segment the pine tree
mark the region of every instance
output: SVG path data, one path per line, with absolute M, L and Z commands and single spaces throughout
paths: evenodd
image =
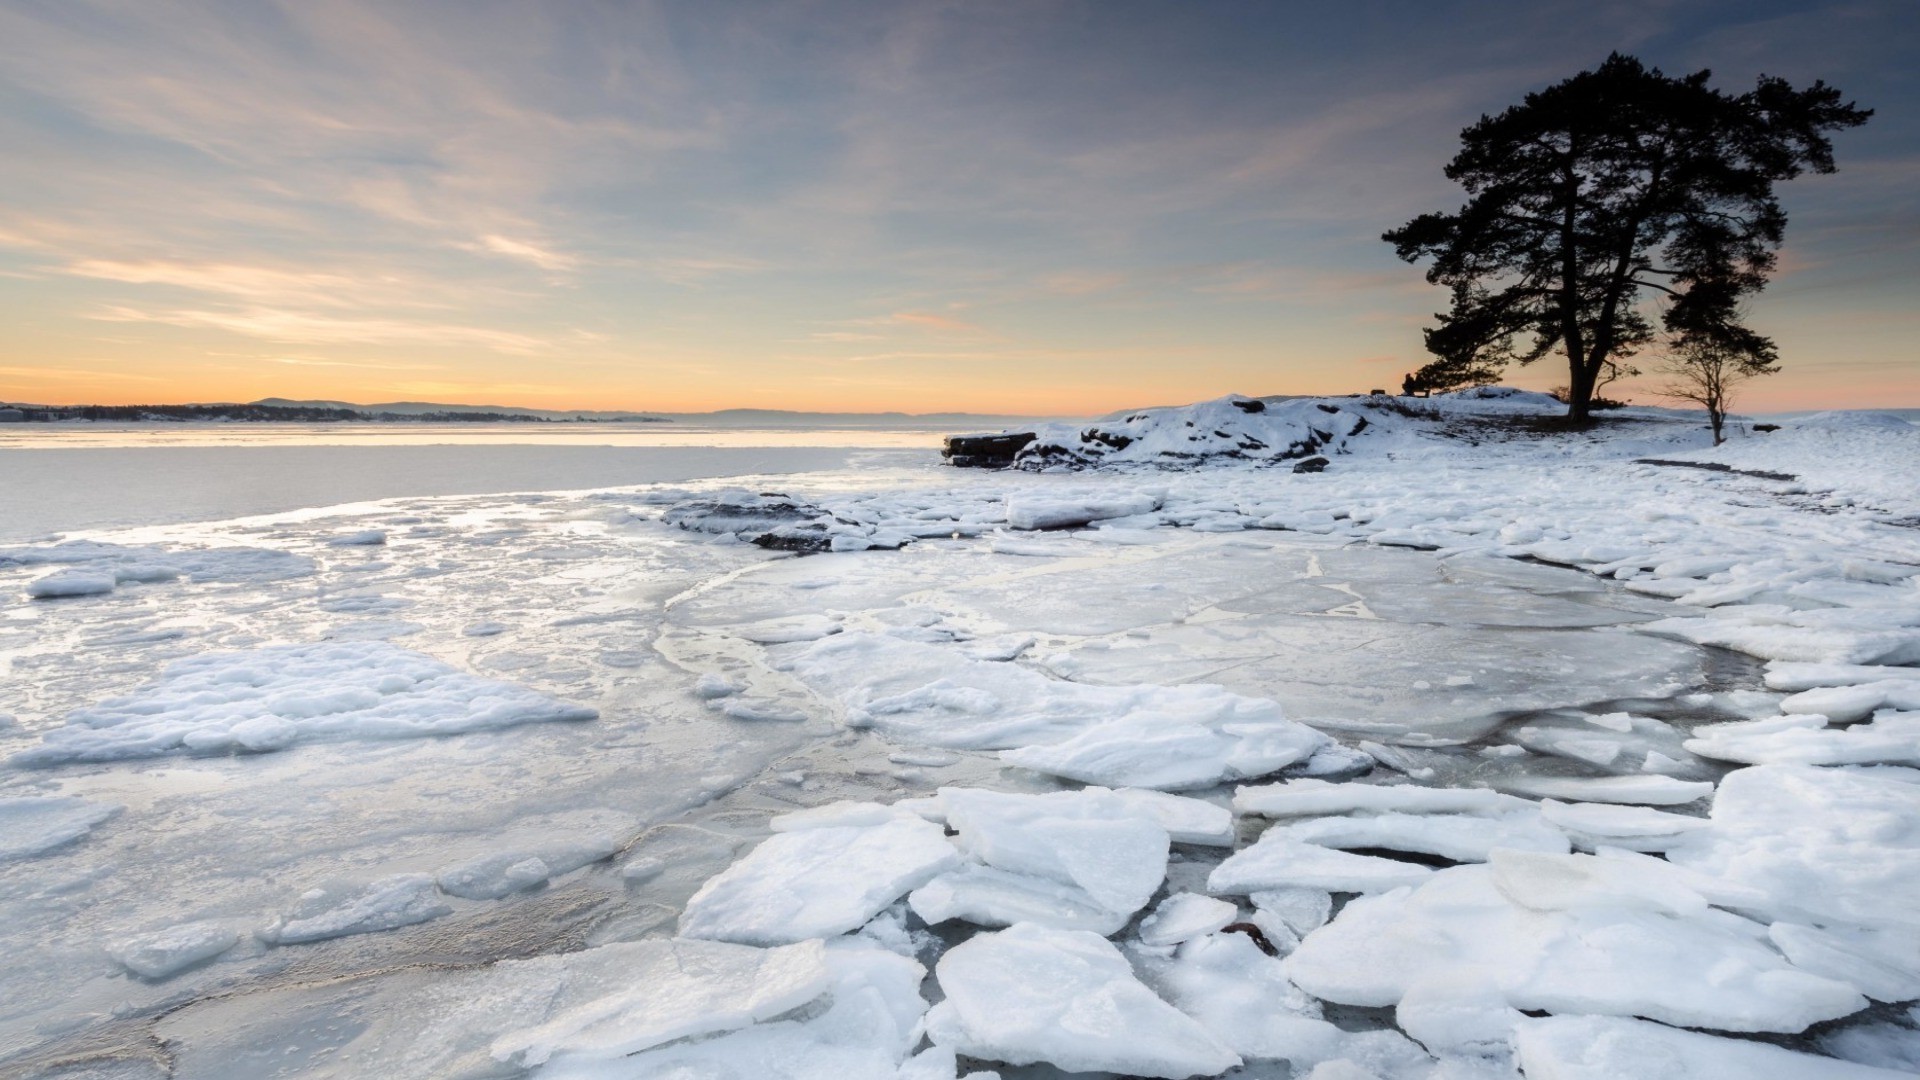
M 1668 333 L 1723 340 L 1751 332 L 1739 324 L 1740 301 L 1764 287 L 1788 222 L 1773 185 L 1806 172 L 1834 172 L 1830 131 L 1861 126 L 1871 115 L 1820 81 L 1798 91 L 1783 79 L 1762 76 L 1753 90 L 1736 96 L 1711 89 L 1707 70 L 1675 79 L 1616 52 L 1598 67 L 1543 90 L 1463 131 L 1461 151 L 1444 170 L 1471 198 L 1456 214 L 1428 213 L 1383 236 L 1407 262 L 1430 260 L 1429 281 L 1452 289 L 1452 306 L 1424 336 L 1435 361 L 1409 378 L 1422 385 L 1533 362 L 1557 350 L 1569 362 L 1568 418 L 1586 421 L 1598 377 L 1657 336 L 1648 300 L 1665 299 L 1659 325 Z

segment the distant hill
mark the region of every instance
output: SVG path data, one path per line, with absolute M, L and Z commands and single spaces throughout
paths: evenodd
M 358 413 L 403 416 L 416 416 L 462 414 L 486 414 L 494 416 L 515 416 L 546 420 L 576 420 L 642 422 L 660 422 L 664 417 L 627 411 L 562 410 L 547 410 L 505 406 L 415 402 L 396 402 L 364 404 L 327 400 L 296 400 L 277 398 L 265 398 L 249 404 L 270 408 L 347 410 Z
M 481 413 L 559 421 L 638 422 L 674 422 L 687 424 L 748 428 L 787 427 L 875 427 L 912 426 L 945 427 L 961 424 L 980 425 L 1017 423 L 1050 417 L 952 412 L 915 414 L 901 412 L 851 413 L 738 408 L 706 412 L 638 412 L 583 410 L 547 410 L 505 406 L 415 402 L 359 404 L 349 402 L 268 398 L 250 404 L 264 407 L 350 410 L 370 414 L 411 415 Z

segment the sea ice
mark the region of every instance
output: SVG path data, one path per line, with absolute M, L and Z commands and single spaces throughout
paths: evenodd
M 257 937 L 270 944 L 289 945 L 396 928 L 430 920 L 449 914 L 453 909 L 442 900 L 433 877 L 426 874 L 400 874 L 363 884 L 339 884 L 313 889 L 302 895 L 297 905 L 273 923 L 257 931 Z
M 1136 979 L 1126 959 L 1114 946 L 1096 934 L 1020 924 L 995 933 L 979 935 L 947 951 L 935 971 L 945 999 L 927 1014 L 927 1032 L 932 1041 L 968 1056 L 1018 1065 L 1045 1062 L 1069 1072 L 1106 1072 L 1172 1078 L 1217 1074 L 1240 1064 L 1240 1058 L 1194 1020 L 1167 1004 Z
M 843 939 L 828 943 L 826 959 L 831 982 L 825 994 L 809 1007 L 782 1018 L 732 1028 L 711 1037 L 660 1044 L 649 1049 L 617 1055 L 602 1050 L 558 1052 L 548 1064 L 531 1074 L 539 1080 L 610 1080 L 639 1077 L 781 1077 L 799 1080 L 911 1080 L 915 1075 L 950 1080 L 956 1075 L 951 1056 L 938 1055 L 914 1068 L 904 1061 L 921 1038 L 925 1002 L 918 993 L 926 969 L 912 959 Z
M 231 927 L 211 922 L 182 923 L 159 931 L 129 937 L 110 943 L 107 947 L 108 955 L 130 971 L 147 979 L 160 980 L 226 951 L 238 942 L 239 936 Z
M 36 579 L 27 586 L 27 596 L 36 599 L 54 599 L 110 594 L 116 586 L 116 576 L 110 571 L 99 571 L 79 569 L 69 569 L 55 572 Z
M 1797 1032 L 1816 1022 L 1852 1014 L 1866 1001 L 1848 985 L 1798 970 L 1783 960 L 1766 939 L 1764 926 L 1708 907 L 1670 882 L 1636 883 L 1594 865 L 1608 861 L 1589 856 L 1498 852 L 1493 865 L 1466 865 L 1436 872 L 1423 885 L 1353 900 L 1326 926 L 1308 936 L 1285 963 L 1293 982 L 1326 1001 L 1377 1007 L 1395 1005 L 1421 980 L 1445 980 L 1462 990 L 1481 985 L 1495 989 L 1515 1009 L 1644 1017 L 1686 1026 L 1733 1031 Z M 1520 863 L 1503 880 L 1498 869 L 1509 854 Z M 1509 897 L 1507 889 L 1516 889 L 1526 904 Z
M 1320 1005 L 1287 980 L 1281 962 L 1264 954 L 1245 934 L 1199 935 L 1181 945 L 1171 961 L 1145 961 L 1145 977 L 1171 1004 L 1195 1020 L 1226 1047 L 1248 1060 L 1287 1060 L 1301 1065 L 1340 1055 L 1346 1033 L 1322 1019 Z
M 1239 913 L 1235 905 L 1209 897 L 1191 893 L 1178 893 L 1165 897 L 1141 923 L 1138 934 L 1142 943 L 1152 946 L 1168 946 L 1215 933 L 1236 920 Z
M 16 764 L 39 765 L 146 757 L 172 753 L 264 752 L 321 739 L 390 739 L 445 735 L 537 722 L 594 719 L 597 711 L 554 700 L 525 687 L 467 674 L 433 658 L 376 641 L 269 647 L 250 651 L 204 653 L 173 662 L 158 682 L 71 713 L 65 726 L 47 732 L 41 745 L 12 756 Z
M 870 826 L 830 826 L 775 833 L 745 857 L 708 881 L 688 902 L 679 922 L 681 936 L 759 945 L 775 945 L 840 934 L 856 929 L 901 896 L 960 864 L 962 858 L 937 825 L 905 817 Z
M 1103 520 L 1135 516 L 1159 509 L 1163 496 L 1154 492 L 1130 492 L 1075 499 L 1028 495 L 1010 496 L 1006 501 L 1006 521 L 1011 528 L 1022 530 L 1047 530 L 1079 527 Z
M 52 850 L 84 837 L 96 826 L 118 814 L 123 808 L 117 805 L 95 803 L 73 796 L 28 796 L 0 799 L 0 860 L 23 858 Z
M 1737 1077 L 1773 1080 L 1891 1080 L 1908 1074 L 1792 1051 L 1774 1045 L 1681 1030 L 1643 1020 L 1594 1016 L 1554 1016 L 1520 1020 L 1513 1036 L 1519 1063 L 1527 1076 L 1564 1080 L 1720 1080 Z
M 1570 850 L 1566 834 L 1542 821 L 1540 813 L 1528 810 L 1499 815 L 1418 815 L 1391 813 L 1369 816 L 1315 818 L 1272 827 L 1268 833 L 1330 848 L 1366 848 L 1429 854 L 1457 862 L 1485 861 L 1494 847 L 1560 853 Z
M 732 1030 L 780 1015 L 816 999 L 833 986 L 826 947 L 819 940 L 766 949 L 710 941 L 650 940 L 602 946 L 582 953 L 495 965 L 502 975 L 520 975 L 516 968 L 561 968 L 555 989 L 542 1021 L 499 1035 L 492 1043 L 491 1055 L 500 1062 L 524 1066 L 539 1065 L 557 1057 L 579 1061 L 611 1061 L 678 1039 Z
M 1271 830 L 1250 847 L 1241 850 L 1215 868 L 1207 882 L 1208 892 L 1237 895 L 1282 888 L 1313 888 L 1331 892 L 1364 893 L 1382 892 L 1421 882 L 1434 872 L 1424 865 L 1327 848 L 1295 840 L 1279 830 Z
M 1871 722 L 1834 728 L 1823 715 L 1791 715 L 1752 721 L 1698 727 L 1686 745 L 1689 751 L 1704 757 L 1750 764 L 1843 765 L 1879 763 L 1920 766 L 1920 712 L 1887 711 L 1879 712 Z
M 1109 722 L 1098 723 L 1062 741 L 1001 751 L 1001 758 L 1014 764 L 1091 784 L 1170 790 L 1188 789 L 1266 776 L 1305 760 L 1333 741 L 1323 734 L 1280 717 L 1276 706 L 1271 716 L 1211 724 L 1181 716 L 1138 711 Z
M 1085 930 L 1105 936 L 1118 932 L 1131 919 L 1131 913 L 1110 911 L 1082 887 L 1027 873 L 1017 873 L 979 864 L 969 863 L 942 874 L 908 895 L 912 911 L 930 926 L 956 919 L 982 926 L 1003 927 L 1024 922 L 1060 929 Z
M 1236 812 L 1274 817 L 1339 814 L 1361 811 L 1399 811 L 1411 813 L 1461 813 L 1492 814 L 1528 806 L 1528 802 L 1487 789 L 1426 787 L 1413 785 L 1383 785 L 1303 779 L 1297 779 L 1269 785 L 1240 787 L 1232 800 Z
M 1712 825 L 1669 851 L 1669 861 L 1712 878 L 1760 890 L 1766 894 L 1777 917 L 1823 926 L 1920 930 L 1920 910 L 1912 901 L 1920 888 L 1920 770 L 1888 766 L 1871 769 L 1834 769 L 1795 765 L 1760 765 L 1734 771 L 1723 781 L 1710 814 Z
M 1031 795 L 1004 793 L 980 789 L 942 788 L 939 793 L 959 848 L 985 864 L 1012 872 L 1034 875 L 1081 888 L 1106 910 L 1126 915 L 1138 910 L 1157 891 L 1165 875 L 1170 839 L 1165 828 L 1109 791 L 1099 789 Z
M 440 889 L 450 895 L 473 900 L 495 899 L 543 884 L 549 879 L 612 856 L 622 846 L 613 836 L 597 835 L 570 841 L 557 841 L 529 849 L 512 850 L 485 855 L 442 870 L 436 879 Z
M 1714 783 L 1702 781 L 1685 781 L 1661 775 L 1639 775 L 1591 778 L 1548 776 L 1512 776 L 1501 780 L 1501 786 L 1510 791 L 1544 798 L 1603 803 L 1661 806 L 1694 802 L 1713 793 Z

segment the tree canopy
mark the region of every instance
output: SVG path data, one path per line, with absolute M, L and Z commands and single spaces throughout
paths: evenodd
M 1800 90 L 1782 79 L 1763 75 L 1753 90 L 1734 96 L 1708 87 L 1709 70 L 1674 78 L 1617 52 L 1598 67 L 1535 93 L 1496 116 L 1485 116 L 1462 132 L 1462 150 L 1444 169 L 1471 197 L 1457 213 L 1427 213 L 1383 236 L 1407 262 L 1430 261 L 1428 281 L 1451 288 L 1452 306 L 1424 336 L 1435 361 L 1409 377 L 1410 386 L 1444 387 L 1491 380 L 1510 362 L 1529 364 L 1557 350 L 1567 358 L 1569 417 L 1586 420 L 1596 381 L 1608 366 L 1632 355 L 1662 331 L 1696 340 L 1725 340 L 1746 351 L 1773 345 L 1740 323 L 1740 301 L 1764 287 L 1788 222 L 1773 185 L 1806 172 L 1831 173 L 1835 169 L 1829 132 L 1862 125 L 1871 115 L 1819 80 Z

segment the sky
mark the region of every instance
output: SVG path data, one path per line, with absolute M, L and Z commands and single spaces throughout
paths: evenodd
M 0 0 L 0 401 L 129 403 L 306 398 L 688 411 L 733 407 L 1080 415 L 1222 395 L 1390 391 L 1425 359 L 1419 330 L 1447 300 L 1378 236 L 1423 211 L 1456 209 L 1463 196 L 1441 173 L 1464 126 L 1622 50 L 1673 73 L 1712 67 L 1716 86 L 1738 93 L 1762 73 L 1831 83 L 1878 115 L 1835 139 L 1840 170 L 1780 187 L 1791 222 L 1777 280 L 1752 303 L 1751 322 L 1780 342 L 1784 371 L 1745 390 L 1749 410 L 1920 405 L 1920 4 L 1909 0 L 1528 0 L 1524 2 L 1212 0 L 501 2 Z M 1566 381 L 1551 357 L 1507 380 L 1538 390 Z

